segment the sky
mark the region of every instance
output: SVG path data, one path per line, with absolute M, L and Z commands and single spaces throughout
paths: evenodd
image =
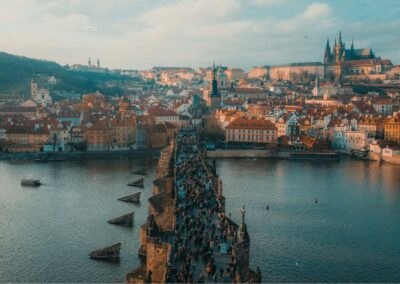
M 344 40 L 349 48 L 353 37 L 355 48 L 371 47 L 380 57 L 391 59 L 394 64 L 400 63 L 400 0 L 334 0 L 330 1 L 296 0 L 9 0 L 0 2 L 0 51 L 36 58 L 55 61 L 61 64 L 86 64 L 89 57 L 95 60 L 100 59 L 102 65 L 109 68 L 130 69 L 146 69 L 155 66 L 186 66 L 190 67 L 209 66 L 214 62 L 226 66 L 248 69 L 254 66 L 281 64 L 297 62 L 322 61 L 327 38 L 333 43 L 340 29 Z

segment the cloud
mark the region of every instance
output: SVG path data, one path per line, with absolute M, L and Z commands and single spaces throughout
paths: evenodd
M 314 3 L 306 8 L 301 17 L 306 19 L 321 18 L 330 16 L 332 10 L 331 6 L 325 3 Z
M 300 14 L 294 17 L 280 22 L 279 27 L 282 32 L 291 33 L 301 32 L 306 33 L 311 30 L 325 29 L 331 27 L 335 25 L 335 18 L 331 14 L 332 10 L 331 6 L 325 3 L 315 3 L 310 5 Z
M 0 2 L 0 35 L 1 49 L 13 53 L 58 61 L 63 64 L 85 63 L 88 57 L 100 57 L 103 64 L 112 68 L 147 68 L 156 65 L 174 65 L 203 66 L 208 65 L 214 60 L 227 65 L 248 68 L 254 65 L 274 64 L 303 61 L 321 61 L 326 38 L 336 35 L 338 30 L 342 30 L 344 39 L 354 37 L 356 47 L 370 47 L 377 51 L 378 55 L 391 58 L 396 62 L 400 61 L 400 56 L 397 51 L 400 35 L 400 25 L 397 15 L 398 9 L 397 0 L 387 0 L 385 8 L 379 3 L 361 6 L 351 1 L 273 0 L 86 0 L 15 0 Z M 348 13 L 355 9 L 358 13 Z
M 287 1 L 285 0 L 249 0 L 249 2 L 251 5 L 258 6 L 268 6 L 283 5 L 287 3 Z
M 89 18 L 83 15 L 79 14 L 72 13 L 64 17 L 57 17 L 51 14 L 47 14 L 43 15 L 42 20 L 44 25 L 45 25 L 50 29 L 74 31 L 96 32 L 97 30 L 95 26 L 91 22 Z

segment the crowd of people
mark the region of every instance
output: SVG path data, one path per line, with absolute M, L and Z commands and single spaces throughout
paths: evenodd
M 194 128 L 186 128 L 179 133 L 175 139 L 176 144 L 175 157 L 175 184 L 177 199 L 175 210 L 176 221 L 174 239 L 172 246 L 172 254 L 171 263 L 169 263 L 168 282 L 184 283 L 225 282 L 234 282 L 237 269 L 237 262 L 232 254 L 233 244 L 237 238 L 237 225 L 225 218 L 223 205 L 219 196 L 217 179 L 205 162 L 203 149 L 199 138 Z M 219 263 L 216 257 L 217 253 L 229 260 Z

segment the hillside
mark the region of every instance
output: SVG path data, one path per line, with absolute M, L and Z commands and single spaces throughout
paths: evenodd
M 77 72 L 71 71 L 60 65 L 54 62 L 43 60 L 39 60 L 26 57 L 9 54 L 4 52 L 0 52 L 0 94 L 5 93 L 28 94 L 32 78 L 39 82 L 39 86 L 47 84 L 47 80 L 50 76 L 54 76 L 57 80 L 57 85 L 47 86 L 51 91 L 64 91 L 82 93 L 99 90 L 109 94 L 117 93 L 121 91 L 118 87 L 108 87 L 111 85 L 119 86 L 121 82 L 130 81 L 133 79 L 112 73 L 107 73 L 103 74 L 88 72 Z

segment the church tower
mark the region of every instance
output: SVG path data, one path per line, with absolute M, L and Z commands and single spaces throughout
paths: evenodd
M 335 38 L 335 45 L 334 49 L 335 57 L 335 78 L 336 82 L 339 82 L 341 78 L 342 68 L 342 61 L 344 61 L 345 57 L 345 46 L 343 42 L 342 41 L 341 31 L 339 31 L 339 37 L 337 42 Z
M 312 92 L 313 96 L 319 96 L 320 92 L 320 86 L 319 75 L 317 74 L 315 82 L 315 85 Z
M 332 62 L 332 55 L 329 41 L 329 37 L 327 40 L 325 52 L 324 57 L 324 64 L 331 64 Z
M 32 78 L 31 83 L 31 98 L 35 98 L 37 94 L 38 90 L 37 84 Z
M 218 69 L 213 63 L 212 72 L 212 80 L 210 85 L 210 89 L 208 92 L 208 104 L 211 109 L 215 109 L 220 105 L 221 101 L 221 95 L 219 89 L 217 77 L 217 73 Z
M 211 96 L 214 97 L 218 97 L 220 96 L 218 88 L 217 71 L 217 69 L 214 64 L 213 66 L 212 73 L 212 86 L 211 84 L 212 89 L 211 92 L 212 92 Z

